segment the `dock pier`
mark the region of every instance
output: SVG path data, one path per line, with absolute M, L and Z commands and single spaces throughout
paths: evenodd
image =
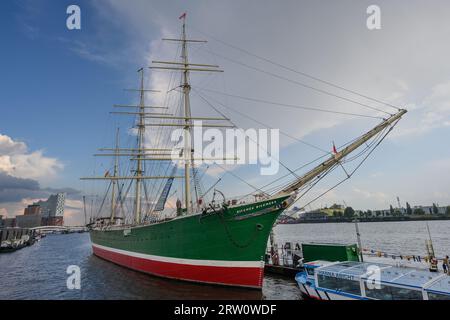
M 36 236 L 37 234 L 35 230 L 27 228 L 9 227 L 4 228 L 0 228 L 0 253 L 7 252 L 12 252 L 22 248 L 26 246 L 32 245 L 36 240 Z
M 266 253 L 265 258 L 265 266 L 264 271 L 271 274 L 293 278 L 299 272 L 303 270 L 302 264 L 303 260 L 303 257 L 300 245 L 288 242 L 282 245 L 274 244 L 269 247 Z

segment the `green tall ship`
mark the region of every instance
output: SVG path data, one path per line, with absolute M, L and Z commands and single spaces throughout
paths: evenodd
M 196 156 L 190 136 L 196 120 L 227 121 L 227 118 L 195 117 L 191 116 L 190 97 L 191 86 L 189 82 L 191 72 L 221 72 L 216 65 L 190 63 L 188 59 L 188 44 L 202 41 L 186 38 L 185 13 L 184 15 L 180 39 L 163 39 L 181 44 L 181 61 L 155 61 L 152 68 L 181 73 L 181 83 L 178 87 L 182 92 L 180 115 L 169 114 L 166 107 L 146 106 L 145 94 L 154 90 L 144 89 L 144 68 L 140 69 L 140 88 L 133 91 L 139 92 L 140 100 L 137 106 L 115 106 L 121 108 L 135 108 L 135 112 L 114 112 L 123 115 L 134 115 L 136 119 L 136 144 L 130 148 L 119 147 L 117 134 L 116 147 L 99 149 L 108 152 L 99 155 L 115 157 L 113 173 L 107 172 L 104 176 L 81 178 L 88 180 L 109 180 L 107 195 L 111 193 L 110 216 L 99 218 L 91 224 L 90 235 L 94 255 L 125 267 L 157 276 L 187 281 L 261 289 L 263 283 L 264 269 L 264 257 L 270 233 L 279 215 L 307 192 L 318 181 L 334 169 L 341 166 L 346 156 L 363 146 L 367 147 L 373 141 L 377 142 L 388 133 L 407 111 L 399 110 L 385 119 L 378 125 L 340 149 L 333 148 L 326 160 L 301 176 L 294 174 L 292 180 L 271 194 L 260 191 L 251 195 L 252 201 L 239 199 L 227 199 L 219 190 L 214 189 L 213 197 L 207 202 L 207 195 L 214 186 L 203 192 L 199 186 L 198 169 L 195 165 Z M 145 130 L 147 126 L 182 128 L 184 135 L 184 147 L 178 152 L 180 159 L 173 160 L 173 148 L 150 148 L 146 141 L 147 136 Z M 169 217 L 162 214 L 175 179 L 183 179 L 183 200 L 176 201 L 176 214 Z M 166 163 L 168 175 L 153 176 L 146 174 L 155 167 L 145 165 L 149 163 Z M 119 157 L 129 157 L 133 167 L 126 168 L 132 175 L 120 174 Z M 184 175 L 175 177 L 179 164 L 170 166 L 175 160 L 184 165 Z M 157 193 L 157 201 L 144 201 L 150 192 Z M 158 187 L 148 190 L 147 181 L 159 181 Z M 156 124 L 148 124 L 148 118 L 163 121 Z M 132 198 L 132 208 L 126 207 L 125 200 Z M 161 108 L 162 113 L 148 112 L 155 108 Z M 227 126 L 210 124 L 206 126 L 222 128 Z M 105 205 L 106 195 L 101 206 Z

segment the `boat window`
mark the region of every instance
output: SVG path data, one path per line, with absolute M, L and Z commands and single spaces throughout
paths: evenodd
M 305 268 L 308 275 L 314 276 L 314 269 L 312 268 Z
M 318 278 L 318 286 L 321 287 L 330 289 L 335 290 L 337 290 L 337 280 L 335 277 L 331 277 L 319 274 L 317 280 Z
M 366 296 L 370 298 L 382 300 L 393 300 L 393 296 L 391 292 L 391 287 L 387 286 L 381 286 L 381 288 L 377 289 L 376 288 L 370 289 L 367 287 L 367 283 L 365 283 L 365 286 Z
M 450 295 L 443 294 L 433 293 L 428 292 L 428 299 L 431 300 L 450 300 Z
M 419 290 L 395 287 L 386 285 L 381 285 L 380 289 L 375 288 L 371 289 L 367 288 L 367 283 L 365 283 L 366 296 L 371 298 L 383 300 L 423 300 L 422 292 Z
M 344 292 L 357 295 L 361 295 L 360 285 L 358 281 L 344 279 L 338 278 L 322 275 L 318 275 L 318 285 L 321 287 L 330 289 Z
M 392 287 L 392 292 L 395 300 L 423 300 L 423 298 L 422 291 L 420 290 L 407 289 L 405 288 Z

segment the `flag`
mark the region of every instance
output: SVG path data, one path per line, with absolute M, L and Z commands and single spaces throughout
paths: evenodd
M 109 175 L 109 171 L 110 170 L 106 171 L 104 177 L 108 177 Z
M 333 154 L 337 154 L 338 153 L 334 143 L 333 141 L 333 149 L 332 150 Z
M 186 17 L 186 12 L 185 12 L 178 18 L 181 19 L 187 18 Z

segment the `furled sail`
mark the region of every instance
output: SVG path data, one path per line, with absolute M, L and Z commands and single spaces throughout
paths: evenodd
M 171 177 L 168 179 L 156 204 L 154 211 L 163 211 L 169 194 L 174 180 L 173 176 L 178 168 L 175 164 L 172 169 Z

